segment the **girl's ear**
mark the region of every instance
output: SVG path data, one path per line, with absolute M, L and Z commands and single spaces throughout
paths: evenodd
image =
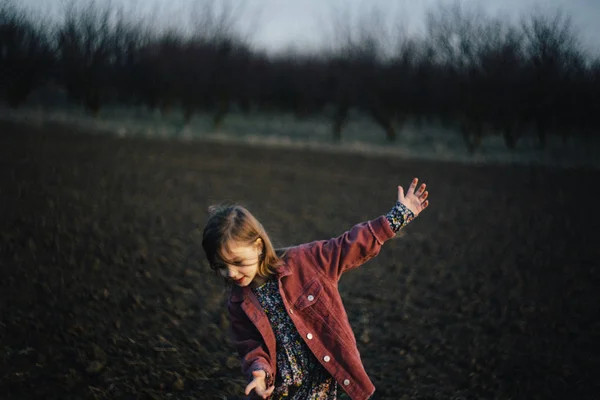
M 254 243 L 257 249 L 261 252 L 262 252 L 264 247 L 262 237 L 261 239 L 260 237 L 256 239 Z

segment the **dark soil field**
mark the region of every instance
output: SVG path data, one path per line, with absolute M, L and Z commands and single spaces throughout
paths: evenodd
M 473 166 L 458 164 L 213 144 L 121 139 L 108 135 L 93 135 L 58 126 L 34 128 L 0 122 L 0 399 L 240 399 L 245 385 L 237 356 L 229 341 L 225 286 L 208 268 L 199 243 L 207 207 L 219 201 L 237 201 L 247 206 L 265 225 L 276 245 L 284 246 L 336 236 L 357 223 L 386 213 L 396 201 L 396 185 L 407 185 L 415 175 L 428 184 L 431 206 L 395 239 L 387 242 L 379 256 L 341 278 L 340 287 L 367 371 L 377 388 L 376 399 L 600 399 L 600 351 L 599 194 L 599 170 L 563 170 L 539 167 Z

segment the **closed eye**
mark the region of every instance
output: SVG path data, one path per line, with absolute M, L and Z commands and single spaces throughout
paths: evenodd
M 251 264 L 245 264 L 242 262 L 234 262 L 233 266 L 234 265 L 240 267 L 248 267 L 253 265 Z
M 239 260 L 234 260 L 236 261 L 232 261 L 231 265 L 238 267 L 245 267 L 252 266 L 252 264 L 244 264 L 244 262 Z M 218 270 L 227 268 L 227 265 L 223 264 L 214 264 L 213 267 Z
M 250 266 L 253 264 L 251 263 L 245 263 L 243 259 L 236 258 L 236 259 L 231 260 L 232 264 L 232 265 L 241 267 Z

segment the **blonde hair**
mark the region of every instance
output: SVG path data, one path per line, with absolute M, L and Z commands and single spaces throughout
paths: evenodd
M 258 275 L 266 278 L 273 274 L 281 262 L 282 252 L 274 249 L 270 239 L 261 223 L 243 206 L 235 204 L 222 204 L 209 207 L 209 217 L 204 227 L 202 245 L 212 270 L 217 271 L 219 267 L 225 263 L 230 263 L 223 254 L 230 243 L 235 242 L 250 245 L 254 244 L 259 238 L 262 242 L 262 252 L 259 258 Z

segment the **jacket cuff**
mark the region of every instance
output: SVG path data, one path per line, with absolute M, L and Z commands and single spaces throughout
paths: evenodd
M 368 224 L 371 231 L 380 245 L 386 241 L 394 237 L 395 233 L 390 226 L 390 224 L 385 215 L 383 215 L 378 218 L 369 222 Z
M 270 366 L 261 363 L 254 366 L 252 367 L 249 372 L 249 381 L 252 381 L 253 377 L 252 372 L 260 370 L 264 371 L 266 375 L 265 380 L 266 387 L 268 388 L 273 385 L 274 381 L 274 379 Z

